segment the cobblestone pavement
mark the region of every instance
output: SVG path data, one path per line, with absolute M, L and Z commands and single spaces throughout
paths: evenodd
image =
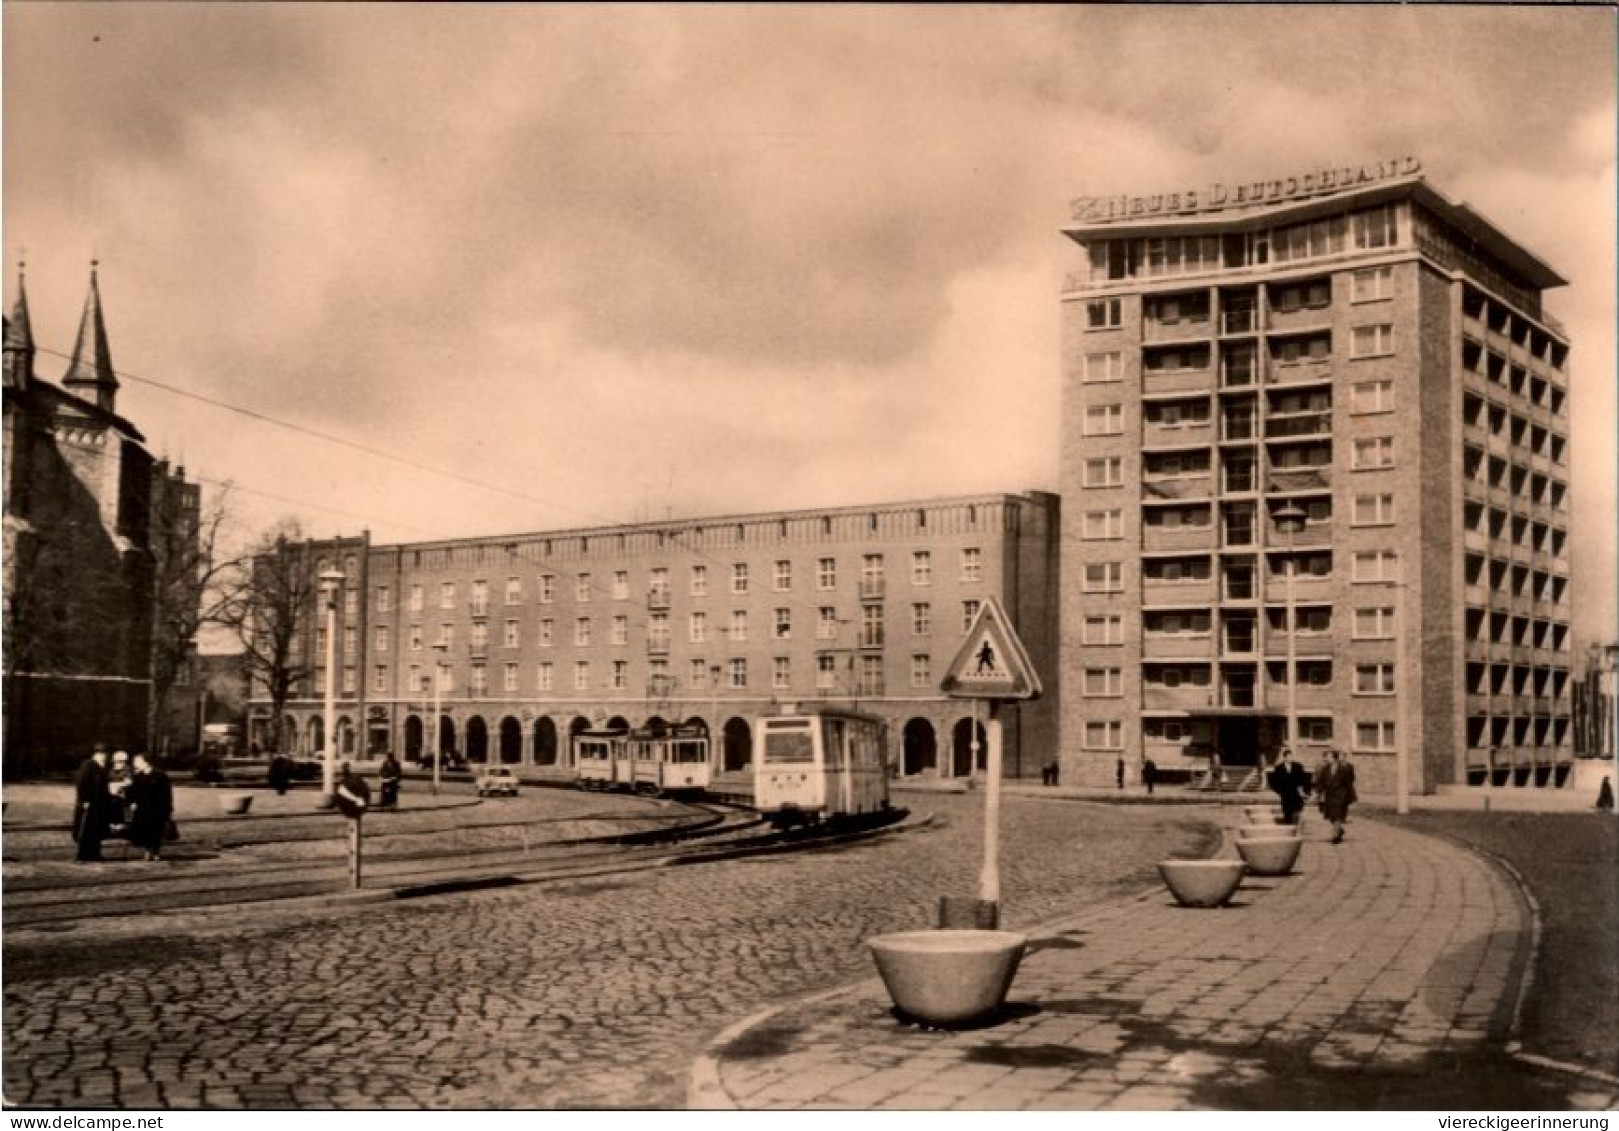
M 1529 918 L 1508 878 L 1450 842 L 1357 820 L 1351 840 L 1332 846 L 1318 821 L 1292 877 L 1246 880 L 1232 906 L 1213 910 L 1181 909 L 1163 892 L 1092 909 L 1035 940 L 1000 1018 L 976 1030 L 947 1032 L 901 1023 L 879 983 L 872 982 L 782 1008 L 728 1032 L 694 1072 L 694 1099 L 704 1105 L 758 1108 L 1005 1109 L 1551 1109 L 1610 1106 L 1615 1089 L 1533 1069 L 1503 1054 Z
M 910 807 L 940 814 L 940 826 L 820 853 L 671 868 L 607 878 L 324 911 L 320 921 L 178 919 L 163 937 L 8 936 L 5 952 L 4 1075 L 6 1102 L 57 1106 L 222 1107 L 420 1107 L 685 1106 L 687 1067 L 712 1033 L 766 1004 L 870 973 L 865 936 L 930 925 L 938 895 L 973 893 L 979 856 L 979 796 L 907 797 Z M 1168 853 L 1202 855 L 1213 849 L 1212 810 L 1129 808 L 1009 797 L 1004 805 L 1003 890 L 1008 924 L 1035 924 L 1155 882 L 1151 863 Z

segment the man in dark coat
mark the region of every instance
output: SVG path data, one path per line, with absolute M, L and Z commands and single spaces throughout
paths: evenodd
M 379 768 L 381 791 L 379 807 L 390 810 L 397 809 L 402 772 L 401 765 L 390 751 L 385 756 Z
M 108 755 L 104 746 L 97 744 L 91 756 L 82 763 L 77 772 L 75 782 L 75 807 L 72 829 L 77 846 L 76 859 L 80 862 L 102 862 L 102 841 L 106 834 L 111 802 L 109 783 Z
M 172 785 L 166 773 L 155 765 L 142 753 L 134 756 L 134 774 L 128 793 L 131 812 L 128 835 L 130 840 L 145 851 L 146 860 L 160 860 L 174 810 Z
M 1282 812 L 1283 823 L 1287 825 L 1296 824 L 1304 803 L 1299 776 L 1295 771 L 1298 765 L 1292 758 L 1290 752 L 1285 749 L 1267 775 L 1267 783 L 1270 789 L 1277 794 Z
M 1322 814 L 1332 824 L 1334 831 L 1332 843 L 1340 843 L 1344 838 L 1344 828 L 1350 806 L 1358 799 L 1355 789 L 1355 771 L 1351 762 L 1339 751 L 1334 750 L 1330 753 L 1323 781 L 1319 783 L 1322 800 Z
M 1145 758 L 1142 765 L 1141 779 L 1146 788 L 1149 795 L 1153 794 L 1157 776 L 1157 765 L 1151 758 Z

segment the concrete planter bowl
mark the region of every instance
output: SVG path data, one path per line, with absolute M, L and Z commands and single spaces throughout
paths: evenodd
M 1281 838 L 1299 838 L 1298 826 L 1263 824 L 1256 823 L 1240 826 L 1237 831 L 1237 836 L 1242 839 Z
M 1274 836 L 1269 836 L 1236 840 L 1236 847 L 1249 871 L 1259 876 L 1280 876 L 1288 874 L 1294 866 L 1301 851 L 1302 841 L 1298 836 Z
M 230 816 L 247 814 L 251 808 L 254 797 L 252 793 L 234 792 L 223 792 L 218 795 L 218 802 L 223 813 Z
M 1282 824 L 1282 816 L 1278 809 L 1267 807 L 1245 807 L 1243 811 L 1247 823 L 1260 825 L 1269 823 L 1276 824 Z
M 905 1016 L 929 1024 L 941 1026 L 964 1025 L 983 1018 L 1002 1006 L 1027 945 L 1027 936 L 1009 931 L 949 929 L 895 933 L 868 939 L 878 971 L 896 1008 Z
M 1217 859 L 1213 860 L 1172 860 L 1159 862 L 1158 867 L 1161 877 L 1179 904 L 1186 907 L 1209 908 L 1223 906 L 1235 892 L 1245 874 L 1245 864 L 1240 860 Z

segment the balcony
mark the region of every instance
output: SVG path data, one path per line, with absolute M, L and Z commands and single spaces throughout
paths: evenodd
M 1181 606 L 1210 606 L 1215 602 L 1216 588 L 1212 579 L 1168 581 L 1144 579 L 1142 583 L 1142 600 L 1144 605 Z
M 1214 375 L 1211 367 L 1205 366 L 1200 368 L 1178 369 L 1144 369 L 1142 375 L 1142 393 L 1147 396 L 1163 393 L 1190 392 L 1206 392 L 1214 386 Z
M 881 577 L 865 577 L 860 580 L 859 595 L 862 600 L 875 600 L 882 599 L 885 594 L 885 579 Z
M 1150 343 L 1193 341 L 1209 338 L 1212 334 L 1212 322 L 1209 317 L 1162 320 L 1149 314 L 1143 318 L 1143 340 Z
M 1301 631 L 1295 635 L 1294 653 L 1297 660 L 1330 658 L 1333 654 L 1333 640 L 1330 633 Z M 1281 662 L 1286 660 L 1288 634 L 1280 629 L 1273 629 L 1267 633 L 1265 644 L 1265 656 L 1267 660 Z
M 1144 479 L 1142 483 L 1142 493 L 1144 498 L 1153 499 L 1206 499 L 1212 497 L 1213 477 L 1208 474 L 1156 479 Z
M 1267 418 L 1265 424 L 1265 435 L 1267 439 L 1279 439 L 1330 435 L 1332 427 L 1330 411 L 1318 411 L 1289 415 L 1273 415 Z
M 1177 710 L 1194 711 L 1206 709 L 1213 704 L 1213 692 L 1209 686 L 1187 686 L 1177 687 L 1145 687 L 1142 692 L 1142 707 L 1148 710 Z
M 1169 527 L 1144 524 L 1142 532 L 1142 546 L 1145 551 L 1208 550 L 1213 548 L 1213 526 L 1181 526 Z
M 1222 335 L 1246 335 L 1255 333 L 1258 325 L 1257 311 L 1251 307 L 1246 309 L 1230 309 L 1222 312 L 1220 322 Z
M 1270 386 L 1290 386 L 1330 382 L 1332 375 L 1332 365 L 1329 359 L 1284 363 L 1273 363 L 1268 374 L 1266 384 Z
M 1212 441 L 1213 430 L 1211 423 L 1205 422 L 1168 425 L 1147 423 L 1143 425 L 1141 445 L 1144 449 L 1156 448 L 1207 447 Z
M 1266 491 L 1282 493 L 1325 489 L 1331 487 L 1331 474 L 1330 463 L 1313 466 L 1281 469 L 1273 468 L 1266 477 Z
M 648 608 L 652 610 L 667 610 L 670 606 L 670 590 L 665 587 L 654 587 L 648 591 L 647 600 Z
M 1202 661 L 1211 659 L 1213 654 L 1212 637 L 1209 633 L 1188 633 L 1144 632 L 1142 636 L 1142 659 L 1156 661 L 1170 661 L 1181 660 Z

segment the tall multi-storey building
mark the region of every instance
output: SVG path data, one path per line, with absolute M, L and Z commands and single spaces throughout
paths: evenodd
M 713 734 L 722 770 L 747 765 L 755 719 L 780 704 L 831 698 L 886 717 L 891 725 L 891 752 L 901 774 L 968 775 L 975 715 L 971 703 L 945 698 L 939 686 L 979 604 L 991 594 L 1001 601 L 1042 671 L 1054 668 L 1057 499 L 1048 493 L 979 496 L 383 546 L 362 538 L 311 542 L 304 547 L 305 569 L 343 573 L 335 608 L 337 750 L 374 757 L 389 749 L 411 759 L 430 749 L 437 678 L 441 748 L 469 758 L 567 771 L 569 735 L 590 726 L 692 724 Z M 261 688 L 250 708 L 250 738 L 261 746 L 312 751 L 322 748 L 325 618 L 313 605 L 302 618 L 294 652 L 304 674 L 275 733 Z M 1033 775 L 1055 744 L 1055 689 L 1045 699 L 1005 712 L 1007 774 Z
M 1571 759 L 1568 339 L 1541 299 L 1565 279 L 1477 212 L 1438 193 L 1409 158 L 1368 167 L 1322 169 L 1282 180 L 1076 201 L 1068 234 L 1084 254 L 1064 288 L 1062 488 L 1066 548 L 1062 568 L 1062 722 L 1065 780 L 1108 782 L 1119 759 L 1196 775 L 1218 764 L 1226 777 L 1267 761 L 1287 742 L 1309 764 L 1332 746 L 1352 752 L 1364 790 L 1396 793 L 1402 774 L 1412 792 L 1486 779 L 1559 784 Z

